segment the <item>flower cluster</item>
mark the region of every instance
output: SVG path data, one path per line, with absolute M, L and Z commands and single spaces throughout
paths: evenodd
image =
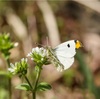
M 33 48 L 32 51 L 33 52 L 31 52 L 26 56 L 30 56 L 31 57 L 31 61 L 32 59 L 36 64 L 36 66 L 40 67 L 44 65 L 46 65 L 52 63 L 56 66 L 58 71 L 62 71 L 63 70 L 63 66 L 62 65 L 56 57 L 52 49 L 50 48 L 44 49 L 46 48 L 41 47 L 43 48 L 35 47 L 37 48 Z M 11 74 L 16 75 L 14 74 L 25 75 L 27 73 L 28 63 L 27 62 L 27 58 L 23 58 L 23 60 L 22 58 L 20 62 L 17 62 L 14 64 L 11 63 L 10 66 L 12 67 L 8 68 L 8 69 Z
M 13 43 L 10 41 L 10 35 L 8 34 L 4 34 L 6 33 L 0 35 L 0 50 L 4 51 L 2 50 L 8 50 L 14 47 Z
M 8 70 L 9 72 L 14 75 L 17 74 L 19 74 L 21 77 L 21 75 L 25 75 L 27 72 L 28 65 L 27 62 L 27 58 L 22 58 L 20 62 L 17 62 L 14 64 L 11 63 L 10 66 L 12 67 L 8 68 Z
M 14 47 L 18 46 L 18 42 L 15 43 L 11 42 L 10 35 L 9 33 L 2 33 L 4 34 L 0 34 L 0 50 L 4 56 L 6 60 L 7 59 L 8 59 L 10 55 L 10 49 L 14 48 Z
M 42 47 L 43 48 L 35 47 L 37 48 L 33 48 L 32 51 L 33 52 L 31 52 L 26 56 L 30 56 L 33 61 L 38 65 L 48 64 L 49 63 L 48 58 L 48 51 Z
M 57 69 L 57 71 L 62 72 L 64 69 L 64 67 L 60 62 L 56 56 L 53 49 L 49 47 L 48 49 L 48 53 L 49 59 L 51 62 L 51 63 L 55 65 Z
M 8 34 L 4 33 L 5 34 L 0 34 L 0 50 L 6 59 L 8 59 L 10 54 L 9 50 L 13 48 L 14 47 L 14 43 L 11 42 L 9 32 Z

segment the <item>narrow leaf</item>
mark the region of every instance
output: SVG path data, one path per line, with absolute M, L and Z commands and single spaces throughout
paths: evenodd
M 4 75 L 5 76 L 10 77 L 9 73 L 5 71 L 0 71 L 0 75 Z
M 49 86 L 49 84 L 45 82 L 40 82 L 42 83 L 39 83 L 37 87 L 37 91 L 43 91 L 50 90 L 52 88 L 50 84 Z
M 28 83 L 24 83 L 17 85 L 15 88 L 17 89 L 24 90 L 28 91 L 31 90 L 31 89 Z

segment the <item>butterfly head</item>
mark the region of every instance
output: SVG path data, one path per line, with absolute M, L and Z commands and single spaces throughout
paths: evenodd
M 81 47 L 83 47 L 82 43 L 78 40 L 75 40 L 75 48 L 78 49 Z

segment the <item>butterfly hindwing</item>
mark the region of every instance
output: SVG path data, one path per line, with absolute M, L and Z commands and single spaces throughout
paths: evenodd
M 65 57 L 61 55 L 57 55 L 57 57 L 61 64 L 63 64 L 64 68 L 64 70 L 69 68 L 73 63 L 74 61 L 74 57 L 68 58 L 69 57 Z

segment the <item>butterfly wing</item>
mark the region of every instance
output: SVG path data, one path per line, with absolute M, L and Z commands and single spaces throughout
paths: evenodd
M 76 53 L 75 47 L 75 43 L 74 40 L 70 40 L 70 41 L 65 42 L 57 46 L 54 50 L 54 52 L 56 56 L 60 62 L 60 63 L 64 65 L 64 70 L 67 69 L 73 64 L 74 60 L 74 56 Z
M 67 69 L 70 68 L 74 61 L 74 57 L 68 58 L 69 57 L 65 57 L 61 55 L 57 55 L 57 57 L 61 64 L 63 64 L 64 68 L 65 71 Z
M 70 41 L 65 42 L 57 46 L 54 50 L 54 51 L 56 55 L 60 55 L 68 57 L 73 57 L 76 53 L 75 47 L 75 43 L 74 40 L 70 40 Z

